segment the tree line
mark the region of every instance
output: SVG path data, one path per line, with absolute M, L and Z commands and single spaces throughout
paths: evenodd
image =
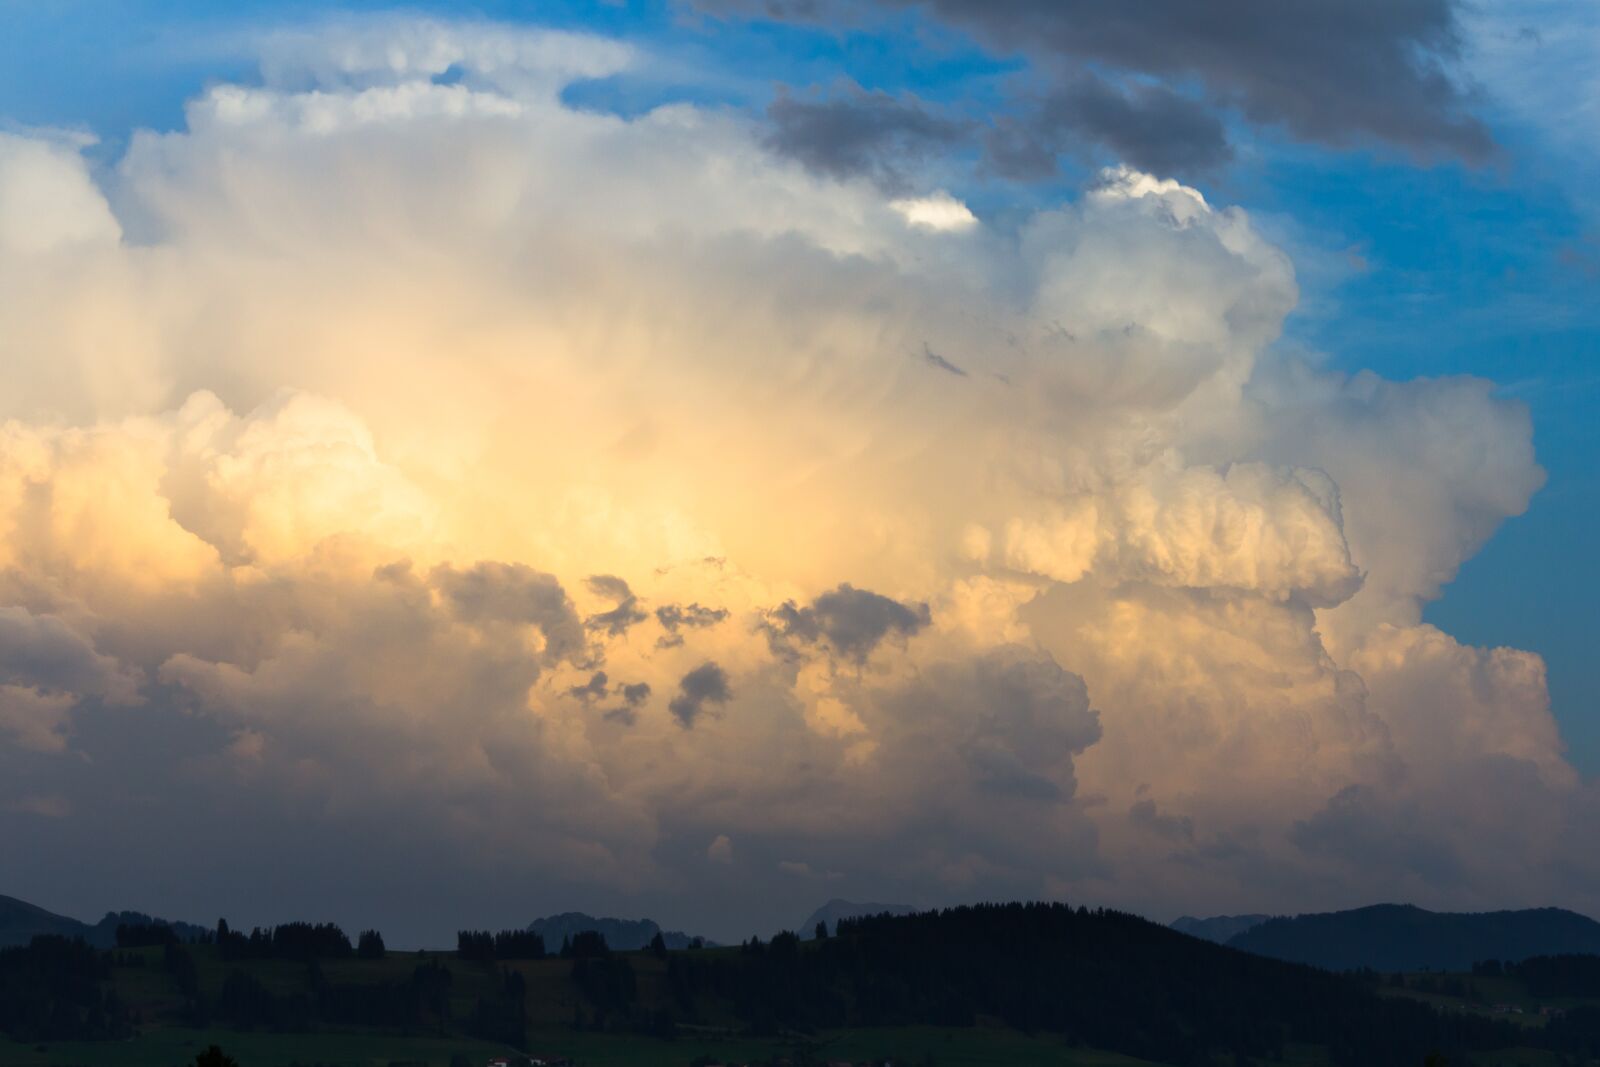
M 914 1025 L 965 1027 L 993 1018 L 1024 1032 L 1055 1034 L 1069 1042 L 1175 1065 L 1260 1064 L 1280 1059 L 1293 1044 L 1326 1046 L 1335 1063 L 1352 1067 L 1414 1067 L 1428 1060 L 1460 1063 L 1494 1050 L 1533 1045 L 1569 1056 L 1600 1057 L 1600 1008 L 1574 1008 L 1537 1029 L 1379 994 L 1377 975 L 1342 975 L 1255 955 L 1185 936 L 1127 913 L 1050 904 L 1006 904 L 840 921 L 834 934 L 804 944 L 791 932 L 724 950 L 669 951 L 659 936 L 643 954 L 614 953 L 597 931 L 575 934 L 552 953 L 532 931 L 460 931 L 458 959 L 499 971 L 492 991 L 452 1010 L 453 972 L 440 958 L 419 956 L 409 974 L 385 968 L 379 982 L 328 981 L 324 961 L 384 956 L 383 937 L 371 929 L 352 940 L 335 924 L 291 923 L 239 933 L 222 922 L 204 939 L 229 966 L 219 986 L 201 987 L 194 946 L 134 924 L 118 932 L 118 949 L 103 951 L 59 937 L 38 937 L 27 948 L 0 950 L 0 1030 L 20 1040 L 126 1038 L 138 1021 L 116 998 L 110 967 L 120 959 L 160 966 L 183 1001 L 187 1023 L 293 1031 L 345 1025 L 423 1032 L 464 1032 L 523 1048 L 527 1027 L 525 978 L 510 962 L 561 956 L 576 999 L 572 1025 L 671 1036 L 680 1024 L 737 1018 L 751 1035 L 802 1035 L 825 1029 Z M 1475 975 L 1515 975 L 1541 997 L 1600 996 L 1600 957 L 1556 956 L 1477 965 Z M 305 980 L 295 992 L 264 984 L 249 962 L 291 959 L 304 968 Z M 637 970 L 650 955 L 665 961 L 664 995 L 644 996 Z
M 1486 960 L 1474 964 L 1472 970 L 1475 976 L 1491 977 L 1506 976 L 1520 978 L 1533 995 L 1543 998 L 1558 997 L 1600 997 L 1600 956 L 1589 954 L 1561 954 L 1530 957 L 1521 961 Z
M 1128 914 L 1048 903 L 973 906 L 901 917 L 883 916 L 840 921 L 834 936 L 805 946 L 790 932 L 763 943 L 754 938 L 734 953 L 672 954 L 667 973 L 677 1008 L 690 1017 L 708 995 L 729 1002 L 756 1032 L 864 1026 L 933 1025 L 963 1027 L 989 1016 L 1025 1032 L 1052 1032 L 1084 1045 L 1171 1064 L 1212 1064 L 1219 1055 L 1244 1064 L 1280 1059 L 1292 1043 L 1327 1046 L 1336 1063 L 1353 1067 L 1415 1067 L 1431 1054 L 1452 1057 L 1523 1044 L 1527 1038 L 1507 1022 L 1436 1010 L 1422 1003 L 1381 998 L 1368 985 L 1344 976 L 1249 954 L 1186 936 Z

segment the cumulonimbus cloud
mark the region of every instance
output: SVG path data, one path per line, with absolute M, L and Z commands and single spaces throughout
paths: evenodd
M 0 152 L 0 188 L 25 199 L 0 240 L 0 340 L 10 375 L 0 418 L 0 620 L 20 637 L 0 660 L 0 761 L 18 796 L 61 795 L 64 827 L 92 819 L 100 781 L 191 811 L 196 791 L 297 827 L 294 848 L 378 848 L 392 825 L 397 856 L 472 856 L 507 886 L 558 878 L 593 892 L 649 894 L 710 925 L 766 902 L 810 904 L 797 863 L 880 900 L 1072 893 L 1154 910 L 1337 905 L 1397 893 L 1427 903 L 1600 902 L 1575 840 L 1595 799 L 1563 760 L 1537 655 L 1466 647 L 1420 621 L 1421 606 L 1541 483 L 1526 412 L 1479 381 L 1348 378 L 1276 355 L 1271 346 L 1298 297 L 1292 264 L 1241 211 L 1175 182 L 1124 169 L 1015 228 L 914 226 L 876 182 L 822 176 L 771 150 L 760 127 L 731 114 L 674 104 L 628 119 L 567 108 L 560 86 L 629 62 L 614 43 L 449 24 L 358 22 L 276 41 L 261 85 L 216 85 L 191 102 L 183 131 L 137 134 L 114 171 L 95 178 L 71 142 L 38 138 Z M 149 725 L 150 751 L 108 740 L 132 721 Z M 71 750 L 92 758 L 99 777 L 63 776 Z M 1397 819 L 1410 837 L 1372 844 Z

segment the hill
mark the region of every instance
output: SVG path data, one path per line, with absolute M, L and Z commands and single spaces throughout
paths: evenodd
M 1184 915 L 1170 923 L 1171 929 L 1220 944 L 1226 944 L 1232 938 L 1274 917 L 1262 914 L 1248 914 L 1235 916 L 1218 916 L 1203 919 Z
M 155 918 L 143 913 L 130 911 L 108 912 L 99 922 L 92 925 L 72 918 L 56 914 L 24 901 L 6 896 L 0 896 L 0 948 L 25 945 L 38 935 L 57 935 L 69 938 L 80 938 L 93 947 L 104 949 L 115 946 L 117 925 L 157 925 L 170 927 L 179 940 L 192 941 L 207 930 L 203 927 Z
M 830 931 L 835 930 L 839 921 L 884 914 L 899 916 L 915 913 L 917 909 L 909 905 L 897 904 L 886 904 L 873 902 L 861 903 L 835 898 L 818 908 L 796 928 L 802 940 L 813 938 L 817 924 L 825 922 Z
M 536 919 L 526 928 L 531 932 L 538 933 L 552 952 L 580 932 L 594 931 L 601 934 L 610 948 L 617 951 L 636 951 L 647 947 L 656 934 L 660 933 L 668 949 L 687 949 L 696 941 L 695 937 L 679 931 L 665 931 L 652 919 L 627 920 L 605 917 L 595 917 L 579 912 L 570 912 Z M 714 944 L 701 938 L 702 945 Z
M 1520 961 L 1534 956 L 1600 952 L 1600 923 L 1574 912 L 1553 908 L 1477 913 L 1436 913 L 1408 905 L 1383 904 L 1347 911 L 1274 918 L 1235 935 L 1226 943 L 1231 947 L 1277 959 L 1337 970 L 1371 969 L 1384 972 L 1464 971 L 1483 959 Z
M 23 901 L 6 896 L 0 896 L 0 948 L 26 944 L 35 936 L 42 934 L 57 934 L 68 937 L 83 936 L 88 929 L 87 925 L 77 920 L 55 914 Z

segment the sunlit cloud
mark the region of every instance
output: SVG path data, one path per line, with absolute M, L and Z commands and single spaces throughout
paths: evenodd
M 378 818 L 405 825 L 407 848 L 529 878 L 554 863 L 573 884 L 686 899 L 825 876 L 879 900 L 1073 893 L 1159 910 L 1334 905 L 1400 892 L 1422 903 L 1599 903 L 1596 871 L 1573 845 L 1596 801 L 1564 761 L 1536 654 L 1466 647 L 1421 621 L 1421 607 L 1541 484 L 1526 411 L 1479 380 L 1346 377 L 1278 355 L 1272 345 L 1299 298 L 1292 264 L 1239 207 L 1216 205 L 1180 183 L 1122 168 L 1003 233 L 931 182 L 895 197 L 869 178 L 827 177 L 778 152 L 750 120 L 679 103 L 627 119 L 565 106 L 560 88 L 632 61 L 615 42 L 492 27 L 381 20 L 268 39 L 259 84 L 212 86 L 190 104 L 184 130 L 138 133 L 113 171 L 93 174 L 74 144 L 21 134 L 0 143 L 0 348 L 10 370 L 0 415 L 0 719 L 0 741 L 52 760 L 119 757 L 82 748 L 79 719 L 146 716 L 207 749 L 125 767 L 157 799 L 174 774 L 340 841 Z M 1347 850 L 1399 823 L 1436 841 L 1450 863 L 1418 867 L 1402 848 Z M 35 791 L 2 802 L 71 821 L 80 799 Z

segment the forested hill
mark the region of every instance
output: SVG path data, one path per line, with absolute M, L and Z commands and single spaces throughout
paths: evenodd
M 1436 913 L 1408 905 L 1378 905 L 1348 911 L 1274 918 L 1238 934 L 1226 943 L 1232 947 L 1265 956 L 1337 970 L 1371 969 L 1386 972 L 1430 970 L 1465 971 L 1477 962 L 1489 959 L 1519 961 L 1534 956 L 1568 953 L 1600 953 L 1600 923 L 1574 912 L 1553 908 L 1477 913 Z
M 1418 1067 L 1430 1053 L 1463 1054 L 1516 1045 L 1523 1036 L 1507 1023 L 1378 996 L 1369 982 L 1249 954 L 1194 938 L 1135 916 L 1048 903 L 961 907 L 937 913 L 843 919 L 835 936 L 803 946 L 792 933 L 744 946 L 736 953 L 674 953 L 667 965 L 676 1003 L 688 1008 L 710 997 L 727 1000 L 749 1025 L 770 1030 L 920 1024 L 965 1026 L 987 1017 L 1027 1032 L 1051 1032 L 1088 1045 L 1169 1064 L 1212 1063 L 1219 1054 L 1244 1062 L 1281 1058 L 1291 1045 L 1321 1045 L 1335 1063 L 1364 1067 Z

